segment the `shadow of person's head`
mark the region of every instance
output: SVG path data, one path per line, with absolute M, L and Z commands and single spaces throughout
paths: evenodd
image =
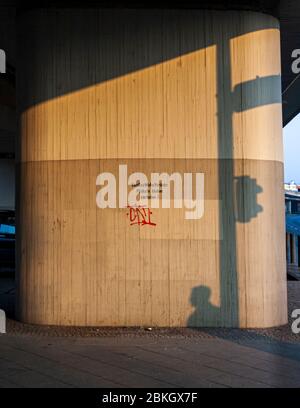
M 209 287 L 200 285 L 192 289 L 191 295 L 189 300 L 194 309 L 193 313 L 189 317 L 187 324 L 188 327 L 217 327 L 218 324 L 220 324 L 220 320 L 221 308 L 213 305 L 211 301 L 212 291 Z
M 209 287 L 205 286 L 198 286 L 193 288 L 191 293 L 190 300 L 191 305 L 197 308 L 198 307 L 203 304 L 211 303 L 210 302 L 211 294 L 211 290 Z

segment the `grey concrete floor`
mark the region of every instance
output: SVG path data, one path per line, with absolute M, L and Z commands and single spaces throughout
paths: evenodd
M 300 387 L 300 335 L 292 335 L 290 324 L 280 328 L 261 330 L 203 329 L 154 329 L 149 332 L 141 328 L 132 329 L 84 328 L 65 328 L 25 325 L 9 318 L 8 323 L 8 333 L 0 336 L 0 387 L 160 387 L 206 387 Z M 0 307 L 5 303 L 12 314 L 13 294 L 11 282 L 5 280 L 0 289 Z M 289 310 L 299 307 L 300 295 L 300 282 L 289 284 Z
M 0 387 L 160 387 L 258 387 L 262 388 L 277 387 L 300 387 L 300 344 L 271 343 L 259 338 L 239 343 L 235 341 L 217 338 L 157 338 L 137 337 L 133 338 L 119 337 L 89 338 L 51 338 L 23 336 L 0 335 Z

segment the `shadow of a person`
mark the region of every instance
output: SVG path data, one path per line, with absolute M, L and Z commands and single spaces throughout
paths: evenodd
M 187 324 L 188 327 L 215 327 L 220 326 L 221 322 L 221 308 L 217 307 L 212 304 L 210 300 L 211 296 L 211 290 L 208 286 L 200 286 L 194 287 L 191 293 L 190 302 L 195 309 L 189 318 Z

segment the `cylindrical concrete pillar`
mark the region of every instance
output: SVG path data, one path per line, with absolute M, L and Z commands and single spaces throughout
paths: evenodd
M 20 111 L 19 166 L 19 227 L 18 314 L 22 321 L 40 324 L 119 326 L 198 326 L 265 327 L 287 323 L 285 270 L 284 217 L 280 69 L 280 43 L 278 22 L 272 17 L 260 13 L 192 10 L 52 10 L 26 12 L 19 20 L 19 47 L 23 55 L 19 65 L 18 98 Z

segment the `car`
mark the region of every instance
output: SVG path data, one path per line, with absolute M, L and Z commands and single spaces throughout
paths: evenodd
M 0 276 L 2 277 L 5 275 L 13 275 L 15 268 L 15 228 L 14 221 L 15 219 L 13 211 L 2 211 L 0 214 Z

